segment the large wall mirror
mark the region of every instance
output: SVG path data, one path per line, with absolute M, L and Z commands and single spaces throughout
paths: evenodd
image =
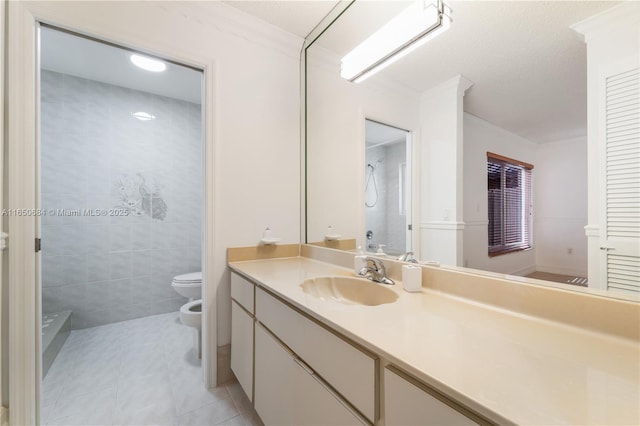
M 598 292 L 603 283 L 587 282 L 587 163 L 587 61 L 585 44 L 570 26 L 616 5 L 612 2 L 570 1 L 565 2 L 451 1 L 451 27 L 407 55 L 359 84 L 340 77 L 340 59 L 413 2 L 402 1 L 358 2 L 338 4 L 344 10 L 304 52 L 306 135 L 306 243 L 325 242 L 328 229 L 344 238 L 356 239 L 354 245 L 375 253 L 378 244 L 395 247 L 386 254 L 395 257 L 412 250 L 417 260 L 565 283 L 568 289 L 593 288 Z M 395 211 L 405 214 L 402 225 L 371 236 L 371 212 L 378 200 L 382 203 L 388 190 L 381 185 L 383 173 L 399 180 L 402 173 L 396 164 L 392 173 L 383 170 L 393 156 L 403 155 L 408 186 L 404 213 L 396 197 L 393 202 Z M 407 153 L 383 155 L 384 139 L 376 149 L 368 141 L 373 122 L 404 131 L 412 143 L 403 145 Z M 526 217 L 494 216 L 511 203 L 513 194 L 527 194 L 517 202 L 526 203 Z M 509 247 L 510 225 L 529 238 L 528 247 Z M 394 243 L 402 233 L 404 245 Z M 525 182 L 525 171 L 531 174 L 530 182 Z M 494 233 L 501 226 L 505 235 Z M 506 250 L 496 249 L 497 240 Z M 375 176 L 378 194 L 372 187 Z

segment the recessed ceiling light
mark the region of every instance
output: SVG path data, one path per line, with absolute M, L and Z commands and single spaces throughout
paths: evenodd
M 147 121 L 154 120 L 156 117 L 153 115 L 146 112 L 142 112 L 140 111 L 138 112 L 132 113 L 131 115 L 139 120 L 143 121 Z
M 159 60 L 153 59 L 148 57 L 135 54 L 132 54 L 130 58 L 133 64 L 145 70 L 153 72 L 161 72 L 166 70 L 166 64 Z

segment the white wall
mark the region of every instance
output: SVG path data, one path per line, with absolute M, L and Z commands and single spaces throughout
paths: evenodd
M 535 240 L 533 249 L 503 255 L 490 258 L 488 254 L 488 239 L 487 234 L 488 222 L 487 189 L 487 151 L 536 165 L 536 144 L 465 112 L 464 119 L 464 218 L 465 225 L 464 234 L 464 266 L 477 269 L 513 274 L 521 274 L 535 271 L 536 255 Z M 533 170 L 533 188 L 537 181 L 537 169 Z
M 573 139 L 538 145 L 535 163 L 534 209 L 535 213 L 534 225 L 534 239 L 536 250 L 536 267 L 539 271 L 587 277 L 587 238 L 583 229 L 587 222 L 587 144 L 586 137 Z
M 463 258 L 463 216 L 462 212 L 463 198 L 463 97 L 465 92 L 472 84 L 468 79 L 458 75 L 421 94 L 420 117 L 422 130 L 420 172 L 421 190 L 424 195 L 420 203 L 420 258 L 445 264 L 462 266 Z
M 230 304 L 229 275 L 226 269 L 226 248 L 232 246 L 256 245 L 264 228 L 269 225 L 285 243 L 299 243 L 300 227 L 299 62 L 300 39 L 219 2 L 194 3 L 178 2 L 44 2 L 24 4 L 37 17 L 42 17 L 48 22 L 124 45 L 148 51 L 193 65 L 206 67 L 207 97 L 214 100 L 206 111 L 207 138 L 215 163 L 205 196 L 208 205 L 213 207 L 213 239 L 206 266 L 210 270 L 205 307 L 209 315 L 217 313 L 218 322 L 217 345 L 230 343 Z M 210 366 L 215 370 L 215 342 L 211 342 L 208 350 Z

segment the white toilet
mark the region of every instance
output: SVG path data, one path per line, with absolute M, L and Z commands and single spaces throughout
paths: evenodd
M 174 276 L 171 284 L 175 291 L 181 295 L 187 298 L 191 301 L 197 299 L 201 299 L 202 277 L 202 272 L 194 272 L 185 274 Z
M 188 298 L 190 301 L 181 306 L 180 311 L 180 320 L 185 325 L 195 328 L 194 343 L 194 353 L 201 359 L 201 328 L 202 306 L 201 292 L 202 286 L 202 272 L 194 272 L 175 276 L 171 284 L 175 291 L 181 295 Z
M 201 359 L 201 328 L 202 306 L 202 299 L 196 299 L 198 300 L 191 301 L 181 306 L 180 311 L 180 319 L 183 324 L 187 326 L 194 327 L 196 332 L 194 339 L 194 352 L 197 357 Z

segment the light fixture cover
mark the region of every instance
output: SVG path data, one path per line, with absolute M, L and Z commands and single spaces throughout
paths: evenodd
M 159 60 L 144 56 L 136 54 L 132 54 L 130 57 L 131 62 L 140 68 L 148 71 L 155 72 L 161 72 L 166 70 L 166 64 Z
M 132 116 L 139 120 L 143 121 L 147 121 L 154 120 L 156 117 L 153 115 L 146 112 L 138 111 L 140 112 L 131 113 Z
M 341 77 L 354 82 L 359 82 L 374 74 L 407 54 L 434 37 L 447 29 L 450 23 L 449 10 L 440 0 L 417 0 L 341 59 Z

